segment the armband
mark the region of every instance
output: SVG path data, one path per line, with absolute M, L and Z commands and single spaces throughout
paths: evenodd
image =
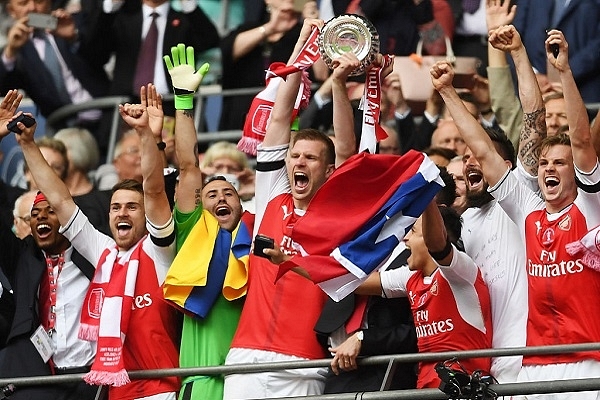
M 441 251 L 435 252 L 431 252 L 433 251 L 428 250 L 432 258 L 437 261 L 441 260 L 447 257 L 450 253 L 452 249 L 452 245 L 449 239 L 447 237 L 445 246 Z

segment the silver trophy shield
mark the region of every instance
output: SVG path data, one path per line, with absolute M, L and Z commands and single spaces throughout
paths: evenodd
M 350 51 L 354 53 L 362 64 L 349 75 L 354 76 L 363 74 L 368 66 L 374 61 L 380 47 L 379 36 L 373 24 L 367 19 L 361 16 L 352 14 L 346 14 L 331 19 L 324 26 L 318 38 L 319 49 L 322 58 L 331 70 L 333 61 L 345 53 Z

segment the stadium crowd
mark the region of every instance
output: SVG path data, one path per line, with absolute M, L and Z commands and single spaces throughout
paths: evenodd
M 600 223 L 600 122 L 593 107 L 600 99 L 600 3 L 592 0 L 244 0 L 1 0 L 0 45 L 0 140 L 13 136 L 24 160 L 22 172 L 0 185 L 0 378 L 85 374 L 81 382 L 14 387 L 10 399 L 221 400 L 276 398 L 352 392 L 440 387 L 436 362 L 402 363 L 388 376 L 387 366 L 357 364 L 363 356 L 600 342 L 600 260 L 596 242 Z M 558 354 L 460 359 L 466 373 L 484 373 L 500 384 L 600 377 L 600 357 L 596 351 Z M 354 73 L 365 65 L 350 50 L 328 64 L 320 57 L 318 34 L 329 20 L 343 14 L 364 17 L 378 32 L 379 48 L 363 74 Z M 205 147 L 197 138 L 196 93 L 206 81 L 228 88 L 264 88 L 258 95 L 223 97 L 219 116 L 210 116 L 220 130 L 240 130 L 241 142 L 216 141 Z M 330 358 L 330 367 L 131 380 L 127 371 L 312 360 Z M 37 121 L 66 106 L 110 95 L 125 96 L 131 100 L 118 106 L 120 129 L 110 160 L 110 110 L 84 110 L 71 118 L 53 136 L 37 131 Z M 409 58 L 428 71 L 420 83 L 428 99 L 414 99 L 403 91 L 399 58 Z M 600 399 L 600 390 L 515 397 L 526 399 Z M 458 59 L 480 60 L 469 71 L 460 69 Z M 23 112 L 23 98 L 31 99 L 35 112 Z

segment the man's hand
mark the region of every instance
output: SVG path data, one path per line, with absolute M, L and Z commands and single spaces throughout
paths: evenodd
M 340 82 L 345 84 L 349 75 L 357 68 L 360 66 L 360 62 L 356 56 L 353 52 L 346 52 L 332 62 L 333 71 L 332 76 L 332 80 Z
M 269 257 L 268 259 L 274 264 L 278 265 L 284 262 L 289 260 L 291 257 L 283 253 L 281 249 L 276 245 L 275 246 L 275 247 L 271 249 L 267 248 L 263 250 L 263 253 Z
M 181 43 L 176 46 L 171 48 L 172 59 L 168 56 L 163 57 L 172 80 L 175 96 L 175 108 L 178 110 L 193 109 L 193 97 L 203 78 L 209 70 L 209 63 L 204 63 L 197 72 L 195 69 L 195 57 L 193 47 L 189 46 L 187 48 Z
M 8 123 L 10 122 L 15 114 L 18 107 L 23 97 L 24 96 L 15 89 L 13 89 L 8 91 L 6 95 L 0 104 L 0 140 L 8 135 L 10 132 L 7 127 Z
M 57 9 L 50 13 L 58 19 L 57 24 L 57 28 L 52 32 L 55 36 L 60 37 L 69 41 L 75 41 L 77 38 L 77 30 L 74 19 L 71 14 L 67 11 L 63 9 Z
M 510 25 L 506 25 L 498 28 L 490 32 L 489 37 L 489 41 L 492 46 L 497 49 L 507 52 L 512 52 L 524 49 L 523 43 L 522 43 L 520 35 L 514 26 Z
M 9 30 L 7 36 L 7 43 L 4 49 L 4 56 L 9 59 L 14 59 L 17 55 L 22 46 L 29 41 L 30 35 L 33 31 L 33 29 L 27 25 L 28 17 L 23 17 L 15 22 L 13 26 Z
M 562 32 L 558 30 L 554 29 L 548 32 L 548 36 L 545 42 L 546 55 L 551 65 L 552 65 L 560 72 L 564 72 L 569 70 L 570 68 L 568 56 L 568 44 Z M 558 55 L 559 56 L 555 57 L 551 48 L 551 45 L 558 45 Z
M 144 97 L 143 91 L 140 91 L 140 97 L 142 106 L 145 106 L 148 114 L 149 122 L 149 126 L 154 136 L 158 141 L 162 141 L 162 133 L 164 117 L 164 114 L 162 106 L 162 96 L 158 94 L 155 85 L 149 83 Z
M 496 29 L 504 25 L 511 24 L 514 19 L 518 5 L 510 5 L 510 0 L 487 0 L 486 11 L 486 21 L 488 32 Z
M 356 332 L 340 345 L 334 348 L 329 348 L 329 350 L 334 356 L 334 357 L 330 364 L 333 371 L 336 375 L 339 375 L 340 370 L 349 371 L 357 368 L 356 359 L 359 355 L 362 343 L 357 337 Z
M 37 123 L 35 123 L 30 127 L 26 127 L 22 122 L 18 122 L 17 127 L 21 130 L 21 134 L 15 134 L 16 139 L 18 144 L 22 145 L 26 143 L 32 143 L 35 141 L 34 136 L 35 131 L 37 127 Z M 13 118 L 11 118 L 9 122 L 17 117 L 22 114 L 24 114 L 32 118 L 33 118 L 33 114 L 29 113 L 18 112 Z
M 452 87 L 452 84 L 454 76 L 454 72 L 450 64 L 446 61 L 440 61 L 434 64 L 430 70 L 430 73 L 432 77 L 432 83 L 434 87 L 438 92 L 445 88 Z

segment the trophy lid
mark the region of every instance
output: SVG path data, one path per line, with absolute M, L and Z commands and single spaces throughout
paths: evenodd
M 319 48 L 322 58 L 329 67 L 332 68 L 332 62 L 346 52 L 352 51 L 357 57 L 361 61 L 361 65 L 349 75 L 354 76 L 364 73 L 366 69 L 375 59 L 380 47 L 379 36 L 373 24 L 365 17 L 353 14 L 344 14 L 329 20 L 322 29 L 318 39 Z

